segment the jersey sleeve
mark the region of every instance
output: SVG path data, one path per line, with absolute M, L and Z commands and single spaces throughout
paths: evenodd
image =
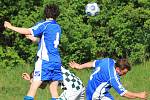
M 101 60 L 96 60 L 93 62 L 93 66 L 91 67 L 96 67 L 94 68 L 99 67 L 101 67 L 98 65 L 100 65 L 104 62 Z
M 110 80 L 111 86 L 117 91 L 118 95 L 119 93 L 122 97 L 127 91 L 122 85 L 120 81 L 120 79 L 117 75 L 115 69 L 112 69 L 112 72 L 110 69 Z
M 38 37 L 41 36 L 46 27 L 45 27 L 44 23 L 39 23 L 34 26 L 30 28 L 31 32 L 31 33 L 34 37 Z
M 94 60 L 92 66 L 93 67 L 95 67 L 96 60 Z

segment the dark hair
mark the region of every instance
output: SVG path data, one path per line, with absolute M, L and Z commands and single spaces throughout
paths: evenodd
M 59 11 L 59 7 L 57 5 L 53 4 L 49 4 L 45 6 L 44 13 L 46 18 L 51 18 L 55 19 L 59 16 L 60 12 Z
M 121 58 L 120 60 L 119 58 L 115 64 L 115 67 L 119 67 L 121 70 L 128 69 L 129 72 L 131 69 L 131 67 L 127 59 Z

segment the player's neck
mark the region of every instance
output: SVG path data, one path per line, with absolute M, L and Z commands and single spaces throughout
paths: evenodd
M 52 18 L 46 18 L 46 20 L 55 20 Z

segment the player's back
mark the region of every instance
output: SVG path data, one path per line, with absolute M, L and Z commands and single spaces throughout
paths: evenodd
M 94 66 L 93 65 L 94 69 L 93 73 L 90 77 L 90 81 L 89 79 L 88 84 L 86 90 L 86 91 L 89 97 L 89 99 L 87 97 L 87 100 L 91 100 L 92 100 L 92 96 L 98 97 L 99 95 L 104 93 L 105 92 L 109 89 L 110 89 L 110 78 L 111 72 L 112 74 L 115 68 L 114 67 L 115 62 L 114 60 L 109 58 L 104 58 L 106 59 L 96 60 L 95 59 L 95 64 L 93 64 Z
M 35 31 L 35 36 L 40 36 L 41 38 L 39 43 L 39 47 L 38 54 L 36 54 L 40 57 L 39 58 L 52 62 L 61 62 L 61 61 L 58 49 L 59 42 L 61 34 L 61 26 L 60 28 L 59 24 L 57 24 L 55 20 L 48 20 L 44 21 L 43 23 L 43 21 L 37 24 L 33 29 L 35 30 L 34 33 Z

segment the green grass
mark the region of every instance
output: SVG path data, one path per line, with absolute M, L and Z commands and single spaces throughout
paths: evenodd
M 24 72 L 31 72 L 32 68 L 28 66 L 18 66 L 14 69 L 8 70 L 6 72 L 6 69 L 0 68 L 0 100 L 23 100 L 23 98 L 26 94 L 28 90 L 29 86 L 29 83 L 26 81 L 22 80 L 21 75 Z M 134 66 L 133 67 L 131 71 L 125 76 L 121 78 L 122 83 L 127 90 L 136 92 L 139 91 L 150 91 L 150 66 L 149 68 L 150 62 L 146 62 L 146 63 L 140 65 Z M 84 84 L 86 85 L 90 75 L 91 71 L 92 70 L 74 70 L 75 73 L 77 73 L 77 76 L 80 77 Z M 48 100 L 49 97 L 50 99 L 50 95 L 48 89 L 43 89 L 45 90 L 39 89 L 38 88 L 37 96 L 36 94 L 35 100 Z M 130 100 L 119 96 L 116 92 L 115 90 L 111 89 L 110 93 L 114 96 L 115 100 Z M 137 99 L 135 100 L 139 100 L 141 99 Z M 149 100 L 150 100 L 150 98 L 148 99 Z

